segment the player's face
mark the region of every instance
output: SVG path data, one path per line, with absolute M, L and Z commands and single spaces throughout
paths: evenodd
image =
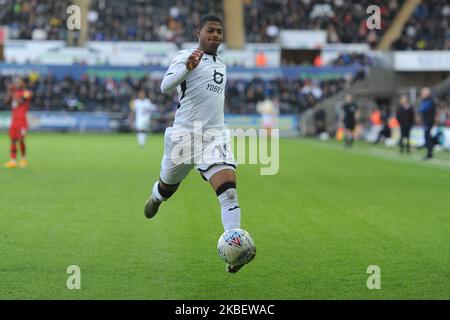
M 223 27 L 221 23 L 216 21 L 208 21 L 198 33 L 199 39 L 200 47 L 205 53 L 210 54 L 216 54 L 218 48 L 223 41 Z
M 407 105 L 408 103 L 408 98 L 405 96 L 401 96 L 400 101 L 401 104 L 403 105 Z
M 352 96 L 348 95 L 345 97 L 346 104 L 347 103 L 352 103 Z
M 20 89 L 23 88 L 24 84 L 24 81 L 20 78 L 16 78 L 14 82 L 15 87 L 20 88 Z
M 424 98 L 428 98 L 430 96 L 430 92 L 429 88 L 422 88 L 421 93 L 421 97 Z

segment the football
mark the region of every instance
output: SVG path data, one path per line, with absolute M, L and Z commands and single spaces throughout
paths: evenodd
M 254 242 L 252 238 L 248 232 L 242 229 L 232 229 L 224 232 L 219 239 L 217 248 L 219 257 L 229 264 L 234 266 L 238 266 L 243 265 L 251 261 L 255 257 L 256 253 L 256 248 Z

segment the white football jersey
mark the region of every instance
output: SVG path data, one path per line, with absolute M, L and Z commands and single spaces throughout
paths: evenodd
M 135 123 L 136 129 L 141 130 L 148 130 L 149 128 L 151 113 L 152 112 L 156 111 L 156 106 L 152 104 L 150 100 L 148 99 L 135 99 L 134 102 L 135 119 Z
M 224 128 L 224 105 L 226 80 L 226 66 L 222 58 L 204 53 L 198 66 L 193 70 L 189 72 L 186 68 L 186 62 L 188 58 L 193 53 L 194 49 L 181 50 L 172 61 L 165 75 L 160 89 L 165 93 L 170 92 L 176 83 L 179 103 L 175 116 L 174 127 L 181 127 L 191 131 L 194 125 L 194 121 L 201 121 L 204 129 L 215 128 L 219 129 Z M 181 76 L 182 82 L 178 84 L 179 76 Z M 175 79 L 171 78 L 176 75 Z

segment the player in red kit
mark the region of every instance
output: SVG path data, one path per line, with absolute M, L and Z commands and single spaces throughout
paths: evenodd
M 26 89 L 24 80 L 20 78 L 17 78 L 14 84 L 9 89 L 6 99 L 6 104 L 11 105 L 12 111 L 12 119 L 9 133 L 11 142 L 10 155 L 11 159 L 5 165 L 6 168 L 15 168 L 19 165 L 21 167 L 27 167 L 26 152 L 25 137 L 28 127 L 27 118 L 27 114 L 30 105 L 32 94 L 30 90 Z M 21 160 L 17 165 L 17 143 L 19 143 L 21 154 Z

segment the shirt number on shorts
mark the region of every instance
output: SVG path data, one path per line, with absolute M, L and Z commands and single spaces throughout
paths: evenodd
M 219 152 L 220 155 L 224 158 L 226 158 L 226 154 L 227 150 L 226 145 L 220 146 L 222 145 L 216 145 L 215 147 Z

